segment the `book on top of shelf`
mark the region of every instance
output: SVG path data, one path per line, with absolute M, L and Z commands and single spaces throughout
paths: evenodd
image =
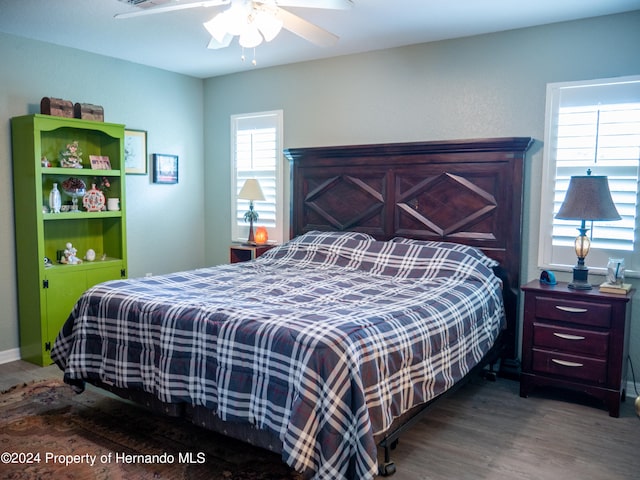
M 629 292 L 632 287 L 632 285 L 628 283 L 624 283 L 620 285 L 613 284 L 611 283 L 605 282 L 600 285 L 599 290 L 602 292 L 608 293 L 625 294 Z

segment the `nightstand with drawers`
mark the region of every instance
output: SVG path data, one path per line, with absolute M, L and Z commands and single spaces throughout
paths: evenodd
M 275 244 L 251 245 L 239 244 L 235 244 L 230 247 L 230 263 L 235 263 L 248 261 L 256 259 L 261 255 L 275 246 Z
M 612 417 L 619 417 L 620 401 L 625 399 L 626 374 L 626 360 L 628 351 L 632 290 L 627 295 L 601 293 L 596 285 L 591 291 L 570 290 L 566 283 L 560 282 L 556 285 L 543 285 L 536 280 L 522 287 L 525 297 L 522 342 L 522 370 L 519 396 L 526 397 L 537 386 L 557 387 L 584 392 L 603 401 Z

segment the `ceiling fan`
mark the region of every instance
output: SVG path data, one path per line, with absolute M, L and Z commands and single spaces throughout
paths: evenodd
M 227 47 L 235 36 L 239 36 L 239 44 L 246 48 L 254 48 L 264 40 L 271 41 L 283 28 L 306 40 L 319 46 L 332 46 L 338 41 L 338 36 L 286 10 L 281 7 L 292 7 L 326 9 L 347 9 L 353 6 L 353 0 L 215 0 L 193 1 L 169 0 L 118 0 L 138 8 L 132 11 L 116 14 L 115 18 L 121 19 L 188 9 L 230 6 L 203 24 L 212 36 L 207 48 L 216 49 Z

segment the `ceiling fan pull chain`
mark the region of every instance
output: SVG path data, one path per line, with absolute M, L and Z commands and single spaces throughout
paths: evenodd
M 257 65 L 256 54 L 256 50 L 254 46 L 254 57 L 252 61 L 252 65 L 255 66 Z
M 242 51 L 241 60 L 243 63 L 245 60 L 244 47 L 242 47 Z

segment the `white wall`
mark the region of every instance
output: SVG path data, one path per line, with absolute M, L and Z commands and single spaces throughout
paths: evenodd
M 226 262 L 229 237 L 229 115 L 263 110 L 284 109 L 284 148 L 332 145 L 494 137 L 531 136 L 536 140 L 528 155 L 525 171 L 522 283 L 538 277 L 537 258 L 546 83 L 640 74 L 640 10 L 632 13 L 493 34 L 297 64 L 208 79 L 205 85 L 206 177 L 213 204 L 207 211 L 207 258 L 210 263 Z M 640 372 L 640 292 L 634 302 L 631 341 L 631 353 L 636 370 Z M 559 274 L 561 280 L 571 278 L 566 274 Z
M 124 124 L 130 128 L 148 130 L 148 153 L 166 153 L 179 155 L 179 185 L 154 185 L 150 176 L 127 175 L 127 223 L 129 276 L 141 276 L 148 272 L 156 274 L 202 266 L 204 262 L 204 181 L 202 177 L 203 165 L 203 81 L 188 77 L 75 50 L 0 34 L 0 172 L 0 258 L 0 352 L 15 351 L 18 347 L 17 294 L 16 290 L 13 197 L 11 158 L 10 117 L 39 112 L 40 98 L 47 96 L 104 106 L 105 121 Z

